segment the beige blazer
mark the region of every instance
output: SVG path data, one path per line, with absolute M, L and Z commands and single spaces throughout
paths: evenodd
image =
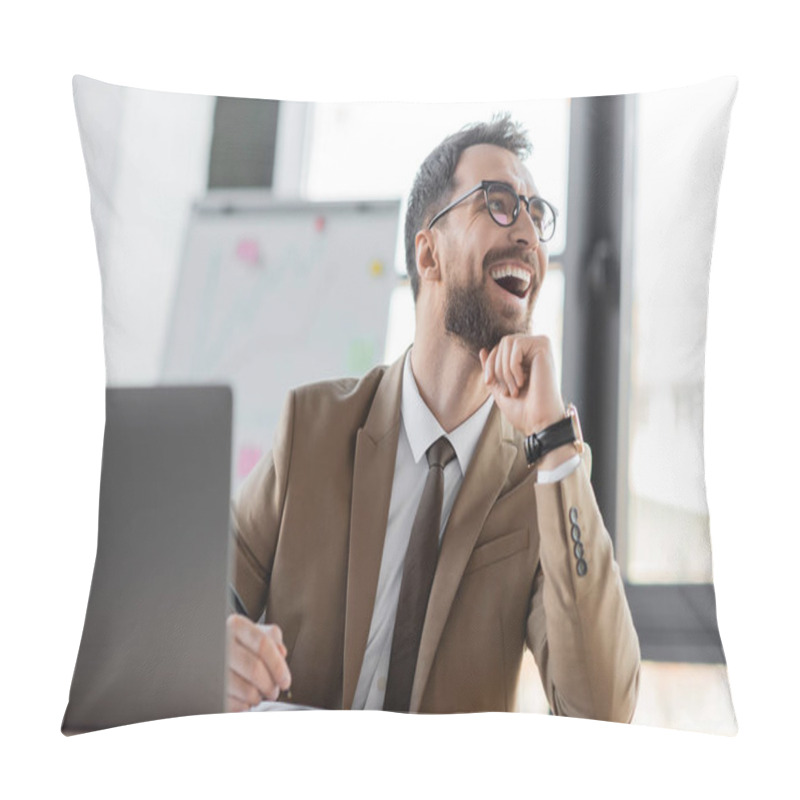
M 514 710 L 524 647 L 532 649 L 553 713 L 597 719 L 631 721 L 638 686 L 639 648 L 609 537 L 601 519 L 589 480 L 590 458 L 559 484 L 539 485 L 525 461 L 521 437 L 494 406 L 482 434 L 445 529 L 421 640 L 409 710 L 427 713 Z M 261 615 L 282 628 L 288 652 L 293 702 L 329 709 L 351 708 L 366 645 L 378 580 L 398 442 L 403 358 L 388 367 L 375 368 L 360 380 L 347 379 L 306 386 L 288 394 L 272 451 L 252 470 L 233 504 L 236 588 L 253 620 Z M 570 513 L 576 521 L 587 569 L 582 577 L 577 573 Z

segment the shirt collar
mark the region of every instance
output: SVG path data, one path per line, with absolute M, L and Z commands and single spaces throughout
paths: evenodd
M 446 436 L 454 449 L 462 475 L 466 473 L 481 433 L 491 411 L 493 400 L 491 396 L 464 422 L 448 434 L 443 429 L 420 395 L 411 367 L 411 349 L 405 355 L 402 389 L 401 411 L 414 462 L 418 463 L 432 444 L 442 436 Z

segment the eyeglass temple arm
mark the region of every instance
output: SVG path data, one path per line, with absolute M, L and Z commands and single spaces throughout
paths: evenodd
M 483 181 L 462 195 L 436 214 L 427 227 L 427 231 L 431 229 L 433 224 L 446 213 L 472 194 L 480 190 L 485 189 L 490 182 Z

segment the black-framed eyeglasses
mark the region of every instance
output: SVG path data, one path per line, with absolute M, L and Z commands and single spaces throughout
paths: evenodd
M 452 202 L 434 216 L 428 226 L 429 231 L 436 221 L 463 201 L 475 193 L 482 190 L 485 196 L 486 206 L 493 221 L 503 227 L 510 227 L 516 222 L 522 201 L 533 221 L 540 242 L 546 242 L 553 238 L 557 211 L 550 203 L 539 197 L 528 197 L 517 194 L 510 185 L 496 181 L 482 181 Z

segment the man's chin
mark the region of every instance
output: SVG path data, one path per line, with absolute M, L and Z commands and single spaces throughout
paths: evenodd
M 482 340 L 478 340 L 455 333 L 451 331 L 446 331 L 446 335 L 454 341 L 456 345 L 470 354 L 479 360 L 480 351 L 485 348 L 489 351 L 501 340 L 499 338 L 493 345 L 490 341 Z
M 451 337 L 462 347 L 478 358 L 482 349 L 489 351 L 493 350 L 505 336 L 527 332 L 527 324 L 523 327 L 517 326 L 497 327 L 487 330 L 472 330 L 457 326 L 446 329 L 447 335 Z
M 445 312 L 445 329 L 448 335 L 455 337 L 461 346 L 477 356 L 481 349 L 492 350 L 504 336 L 528 332 L 530 324 L 531 305 L 524 309 L 518 304 L 507 302 L 499 306 L 491 302 L 484 292 L 478 287 L 460 288 L 450 291 Z

